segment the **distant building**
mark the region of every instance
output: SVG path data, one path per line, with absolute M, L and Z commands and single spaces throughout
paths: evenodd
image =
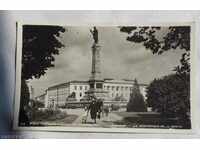
M 116 97 L 120 97 L 124 98 L 128 103 L 129 97 L 130 99 L 130 94 L 132 90 L 133 84 L 134 81 L 132 80 L 127 80 L 123 79 L 125 80 L 104 80 L 104 82 L 103 86 L 104 90 L 108 91 L 108 99 L 106 100 L 110 100 L 113 101 Z M 140 91 L 142 95 L 143 95 L 145 99 L 146 97 L 146 86 L 148 85 L 143 84 L 139 84 L 140 86 Z
M 35 100 L 40 102 L 44 104 L 45 102 L 45 100 L 46 94 L 41 94 L 43 95 L 40 95 L 36 97 L 35 96 Z
M 89 89 L 89 85 L 88 82 L 84 81 L 71 81 L 69 82 L 57 85 L 50 87 L 46 90 L 45 105 L 45 107 L 51 107 L 56 105 L 57 106 L 63 106 L 67 103 L 65 102 L 71 101 L 69 102 L 74 101 L 79 102 L 81 98 L 85 95 L 85 92 Z
M 38 100 L 45 103 L 45 107 L 63 106 L 67 103 L 75 102 L 79 102 L 83 99 L 90 87 L 89 86 L 89 81 L 71 81 L 69 82 L 60 84 L 50 87 L 46 90 L 46 93 L 36 98 Z M 103 84 L 103 90 L 107 92 L 106 94 L 106 98 L 104 101 L 105 103 L 109 103 L 111 104 L 117 102 L 116 99 L 117 98 L 123 99 L 123 102 L 126 103 L 128 102 L 133 85 L 133 80 L 118 80 L 108 79 L 104 79 Z M 145 99 L 146 90 L 146 86 L 148 85 L 143 84 L 139 84 L 141 93 L 144 97 Z

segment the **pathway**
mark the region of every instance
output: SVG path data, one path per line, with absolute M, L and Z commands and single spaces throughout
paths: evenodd
M 113 126 L 113 122 L 117 121 L 122 119 L 122 117 L 112 112 L 110 112 L 108 116 L 105 116 L 105 115 L 99 119 L 97 119 L 96 124 L 94 124 L 94 120 L 91 119 L 90 114 L 89 112 L 87 118 L 86 123 L 82 123 L 82 119 L 85 118 L 85 111 L 83 110 L 72 110 L 71 113 L 78 115 L 80 116 L 71 124 L 77 126 L 77 125 L 84 126 L 88 126 L 97 127 L 95 126 L 104 127 L 109 127 Z M 69 111 L 68 114 L 70 114 L 69 112 L 71 111 Z

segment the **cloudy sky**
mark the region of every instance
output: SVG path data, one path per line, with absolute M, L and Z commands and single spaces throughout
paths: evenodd
M 101 46 L 101 69 L 103 78 L 125 79 L 132 79 L 137 78 L 140 83 L 145 83 L 147 84 L 155 78 L 156 78 L 172 73 L 173 67 L 179 64 L 179 59 L 181 55 L 182 51 L 180 50 L 173 50 L 166 52 L 161 55 L 153 55 L 150 51 L 145 49 L 141 44 L 137 44 L 130 42 L 126 41 L 127 34 L 120 32 L 118 27 L 97 27 L 99 32 L 99 43 Z M 72 80 L 88 80 L 90 75 L 91 69 L 91 48 L 93 41 L 92 36 L 89 30 L 92 27 L 66 27 L 66 31 L 59 40 L 66 46 L 60 50 L 60 54 L 55 57 L 55 67 L 48 70 L 46 74 L 39 79 L 30 80 L 29 84 L 34 88 L 35 92 L 35 96 L 41 94 L 50 86 L 65 82 Z M 166 28 L 163 28 L 160 35 L 164 35 L 166 32 Z

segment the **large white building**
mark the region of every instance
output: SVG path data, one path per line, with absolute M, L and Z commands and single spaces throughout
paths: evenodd
M 49 87 L 46 91 L 46 93 L 42 95 L 37 97 L 37 100 L 44 101 L 45 105 L 45 107 L 50 107 L 59 106 L 61 107 L 66 105 L 66 103 L 79 102 L 83 99 L 89 89 L 89 82 L 87 81 L 69 81 L 71 82 L 64 83 Z M 120 80 L 108 79 L 104 79 L 103 84 L 103 90 L 107 92 L 106 99 L 103 101 L 106 103 L 111 103 L 109 104 L 115 103 L 117 98 L 119 98 L 124 101 L 122 102 L 126 104 L 129 100 L 130 95 L 133 85 L 134 80 Z M 145 97 L 146 93 L 146 85 L 144 84 L 139 84 L 141 94 Z

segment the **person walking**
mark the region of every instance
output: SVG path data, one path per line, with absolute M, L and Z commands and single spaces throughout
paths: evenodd
M 97 110 L 97 105 L 95 99 L 93 99 L 89 106 L 90 114 L 92 121 L 93 119 L 95 124 L 96 122 L 97 114 L 98 108 Z
M 96 103 L 97 107 L 96 105 L 97 109 L 97 118 L 100 119 L 101 117 L 102 110 L 103 106 L 103 102 L 100 98 L 99 101 L 98 99 Z
M 86 105 L 84 108 L 84 113 L 82 117 L 82 124 L 88 123 L 87 122 L 87 116 L 88 118 L 89 109 Z

